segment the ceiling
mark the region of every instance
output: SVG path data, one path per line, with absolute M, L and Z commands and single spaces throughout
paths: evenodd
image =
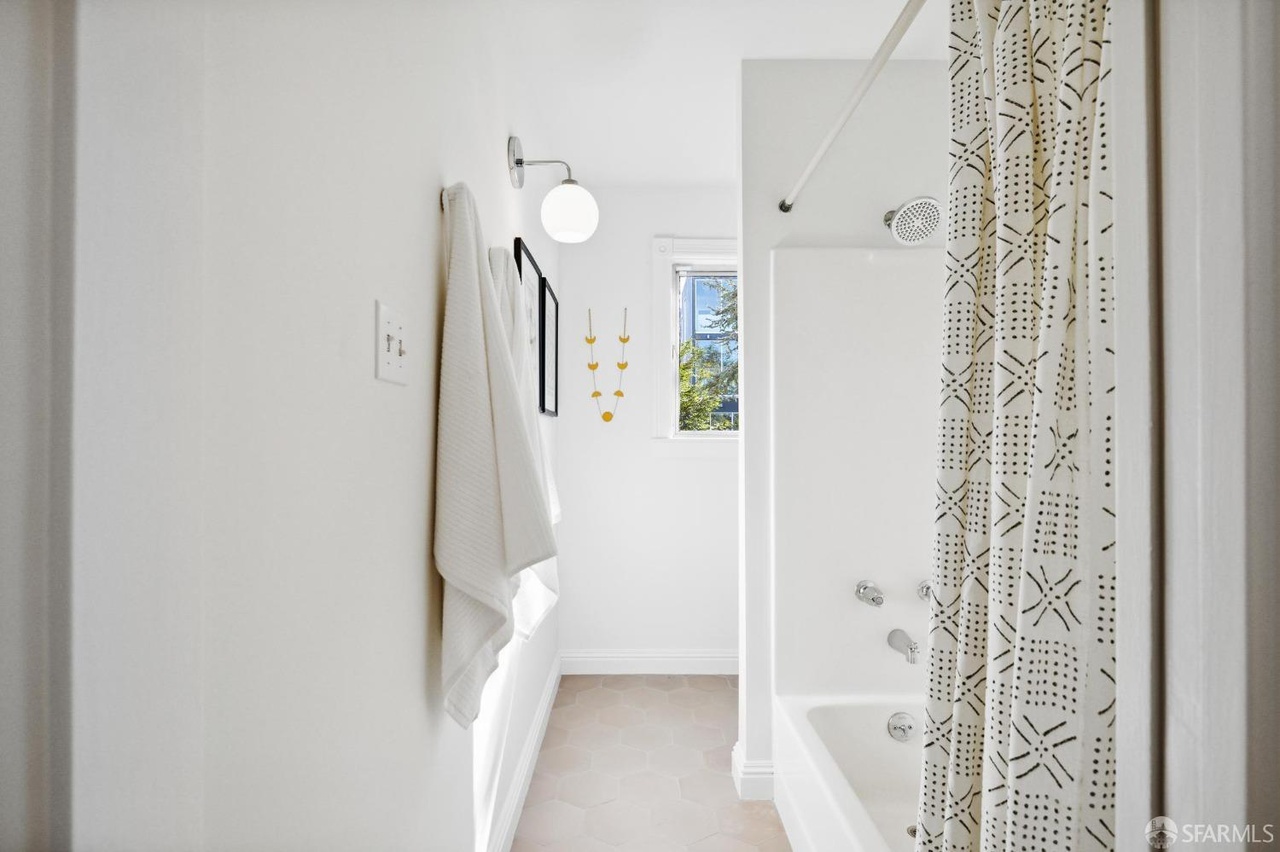
M 522 136 L 526 157 L 567 159 L 583 184 L 725 184 L 735 182 L 739 66 L 744 58 L 870 58 L 902 9 L 899 0 L 577 0 L 526 0 L 505 4 L 518 43 L 507 61 L 515 61 L 524 113 L 537 116 L 536 127 L 513 129 Z M 895 59 L 945 59 L 947 55 L 947 2 L 929 0 L 893 55 Z

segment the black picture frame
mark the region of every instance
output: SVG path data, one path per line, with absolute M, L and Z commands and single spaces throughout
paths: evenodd
M 540 412 L 553 417 L 558 417 L 558 366 L 559 310 L 558 299 L 546 278 L 541 276 L 539 294 L 539 386 Z
M 539 412 L 552 417 L 558 417 L 559 306 L 557 297 L 525 241 L 517 236 L 514 242 L 514 253 L 518 275 L 523 285 L 538 287 L 538 314 L 536 334 L 536 345 L 538 350 L 539 402 Z

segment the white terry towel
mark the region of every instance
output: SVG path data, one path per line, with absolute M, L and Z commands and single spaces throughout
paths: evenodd
M 537 406 L 537 358 L 534 314 L 538 295 L 528 280 L 522 284 L 513 254 L 505 248 L 496 247 L 489 249 L 489 261 L 509 335 L 509 344 L 527 430 L 532 440 L 534 457 L 537 462 L 550 517 L 554 525 L 559 515 L 559 503 L 550 461 L 540 427 Z M 557 600 L 559 588 L 557 567 L 554 560 L 547 560 L 522 573 L 520 591 L 515 602 L 516 630 L 524 635 L 531 635 Z M 531 579 L 542 584 L 543 590 L 532 589 L 524 584 Z
M 522 283 L 512 253 L 506 248 L 496 247 L 489 250 L 490 264 L 496 288 L 507 320 L 513 364 L 521 392 L 526 398 L 524 408 L 535 451 L 543 476 L 544 490 L 553 524 L 559 521 L 561 509 L 550 457 L 539 423 L 538 408 L 538 384 L 537 317 L 538 293 L 535 285 L 528 281 Z
M 517 573 L 556 554 L 555 540 L 510 351 L 509 340 L 487 258 L 473 195 L 464 184 L 456 184 L 443 192 L 448 277 L 442 347 L 438 416 L 434 554 L 438 571 L 445 580 L 442 663 L 445 709 L 461 726 L 468 727 L 478 714 L 483 686 L 497 664 L 497 655 L 513 634 L 512 602 Z

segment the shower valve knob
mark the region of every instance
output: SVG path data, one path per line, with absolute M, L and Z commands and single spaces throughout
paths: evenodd
M 916 727 L 915 719 L 911 714 L 904 712 L 897 712 L 891 715 L 887 725 L 887 729 L 892 738 L 900 742 L 905 742 L 909 740 Z
M 879 607 L 884 604 L 884 597 L 881 591 L 875 584 L 869 581 L 861 581 L 856 587 L 855 593 L 858 599 L 872 606 Z

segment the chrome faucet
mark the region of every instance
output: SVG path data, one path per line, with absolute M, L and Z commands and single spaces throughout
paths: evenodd
M 887 729 L 891 737 L 900 742 L 905 742 L 909 740 L 916 726 L 915 719 L 907 712 L 894 712 L 888 720 Z
M 906 632 L 900 629 L 894 629 L 888 635 L 888 643 L 890 647 L 904 655 L 909 664 L 916 664 L 918 660 L 919 646 Z
M 881 591 L 875 584 L 870 581 L 860 581 L 856 587 L 855 593 L 858 599 L 872 606 L 879 607 L 883 605 L 884 601 L 884 597 Z

